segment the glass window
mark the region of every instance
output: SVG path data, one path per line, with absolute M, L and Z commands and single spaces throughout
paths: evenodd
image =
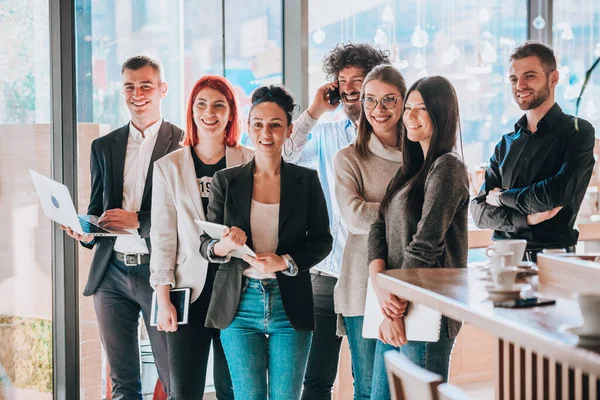
M 512 130 L 521 113 L 512 98 L 508 81 L 508 58 L 515 45 L 524 42 L 527 37 L 527 1 L 488 0 L 477 2 L 466 0 L 441 1 L 435 0 L 410 1 L 388 0 L 367 3 L 350 0 L 328 1 L 326 11 L 321 1 L 309 0 L 309 98 L 312 99 L 318 87 L 326 82 L 322 67 L 323 58 L 339 43 L 351 42 L 370 42 L 388 51 L 396 67 L 401 70 L 409 87 L 416 79 L 429 75 L 444 75 L 454 84 L 459 98 L 465 159 L 469 167 L 488 161 L 501 135 Z M 335 112 L 321 118 L 335 119 L 344 117 L 339 107 Z
M 579 96 L 586 72 L 600 55 L 600 4 L 594 1 L 582 2 L 575 8 L 572 3 L 562 0 L 554 0 L 553 11 L 553 47 L 557 55 L 560 78 L 556 93 L 556 100 L 561 106 L 565 112 L 575 115 L 577 97 Z M 595 72 L 589 81 L 579 106 L 579 115 L 597 126 L 599 118 L 600 109 L 600 67 L 597 67 Z
M 47 176 L 51 176 L 51 141 L 50 118 L 49 1 L 37 1 L 3 0 L 0 4 L 0 24 L 3 33 L 0 45 L 0 217 L 2 223 L 0 233 L 0 399 L 53 399 L 52 341 L 52 290 L 51 221 L 45 217 L 29 174 L 29 168 Z
M 282 83 L 283 57 L 282 45 L 283 41 L 282 14 L 282 0 L 262 0 L 258 2 L 254 0 L 225 0 L 225 47 L 226 51 L 225 70 L 225 75 L 235 87 L 240 101 L 243 131 L 246 131 L 246 121 L 250 106 L 251 95 L 255 88 L 265 85 Z

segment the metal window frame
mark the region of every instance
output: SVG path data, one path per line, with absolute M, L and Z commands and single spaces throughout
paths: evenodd
M 309 104 L 308 91 L 308 0 L 282 0 L 283 20 L 283 83 L 294 95 L 296 103 L 303 109 L 307 109 Z
M 49 0 L 51 103 L 51 141 L 52 145 L 51 168 L 53 177 L 68 187 L 74 199 L 77 199 L 77 169 L 76 92 L 75 39 L 75 0 Z M 57 224 L 53 224 L 52 235 L 52 253 L 53 339 L 53 398 L 57 400 L 79 399 L 79 386 L 80 379 L 79 356 L 78 273 L 78 244 L 63 233 Z
M 528 19 L 527 34 L 528 40 L 535 40 L 552 47 L 553 38 L 552 37 L 553 13 L 553 0 L 528 0 L 528 6 L 527 21 Z M 538 30 L 533 27 L 533 21 L 538 15 L 542 16 L 546 22 L 545 28 Z

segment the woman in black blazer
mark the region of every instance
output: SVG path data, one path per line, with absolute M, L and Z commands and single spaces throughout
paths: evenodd
M 313 297 L 309 269 L 325 258 L 332 249 L 332 239 L 325 200 L 316 171 L 287 163 L 282 160 L 282 148 L 291 145 L 292 116 L 295 106 L 293 99 L 283 87 L 273 86 L 258 88 L 252 98 L 248 130 L 256 150 L 254 160 L 244 165 L 219 171 L 213 177 L 207 216 L 207 221 L 229 226 L 223 233 L 221 240 L 214 240 L 204 233 L 201 238 L 201 253 L 207 260 L 221 264 L 215 277 L 212 296 L 206 321 L 208 327 L 221 329 L 221 338 L 232 377 L 235 397 L 247 400 L 265 400 L 299 399 L 314 326 Z M 245 244 L 255 251 L 257 257 L 232 258 L 230 252 L 241 247 Z

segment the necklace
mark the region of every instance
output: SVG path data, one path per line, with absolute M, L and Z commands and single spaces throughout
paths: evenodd
M 209 163 L 214 160 L 217 159 L 217 160 L 221 158 L 225 155 L 225 153 L 224 149 L 220 151 L 211 157 L 206 157 L 206 156 L 202 154 L 194 148 L 194 150 L 196 154 L 200 159 L 203 163 Z

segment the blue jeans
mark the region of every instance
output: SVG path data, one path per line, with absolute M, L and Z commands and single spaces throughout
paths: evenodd
M 384 357 L 384 353 L 390 350 L 397 350 L 408 357 L 415 364 L 432 372 L 439 374 L 446 381 L 447 379 L 451 353 L 455 339 L 448 338 L 447 317 L 442 317 L 440 333 L 440 338 L 438 342 L 426 342 L 412 341 L 399 348 L 385 344 L 378 340 L 375 356 L 371 398 L 373 400 L 390 400 L 390 391 L 385 366 Z
M 369 400 L 371 395 L 371 389 L 373 373 L 373 369 L 377 340 L 363 338 L 362 333 L 364 316 L 357 316 L 355 317 L 343 317 L 344 324 L 346 331 L 351 355 L 352 367 L 352 372 L 354 380 L 354 400 Z
M 231 324 L 221 332 L 221 339 L 229 367 L 236 399 L 251 400 L 299 400 L 309 352 L 312 332 L 298 332 L 293 328 L 285 314 L 277 281 L 273 279 L 256 280 L 244 278 L 244 283 L 237 312 Z

